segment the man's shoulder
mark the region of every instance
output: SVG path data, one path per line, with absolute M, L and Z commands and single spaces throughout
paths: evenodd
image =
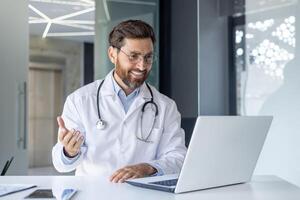
M 101 81 L 102 80 L 97 80 L 95 81 L 90 83 L 79 88 L 69 95 L 69 98 L 73 98 L 77 99 L 80 98 L 96 96 L 97 94 L 97 89 Z
M 175 101 L 169 97 L 159 91 L 153 86 L 149 84 L 149 87 L 150 85 L 152 91 L 154 95 L 154 99 L 155 97 L 158 101 L 165 102 L 167 104 L 175 103 Z

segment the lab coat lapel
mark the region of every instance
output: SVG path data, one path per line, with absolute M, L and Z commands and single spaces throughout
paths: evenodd
M 142 108 L 142 107 L 147 100 L 148 102 L 151 98 L 151 96 L 150 92 L 147 87 L 145 81 L 141 86 L 139 94 L 134 101 L 130 107 L 126 115 L 126 119 L 127 118 L 131 115 L 136 112 L 139 112 Z
M 122 104 L 120 100 L 116 94 L 114 88 L 112 80 L 113 70 L 105 77 L 104 82 L 100 91 L 100 94 L 102 98 L 107 100 L 109 101 L 113 100 L 113 101 L 117 107 L 114 107 L 116 108 L 121 112 L 119 112 L 123 117 L 125 116 L 125 112 Z M 115 108 L 110 108 L 110 109 L 114 109 Z
M 103 78 L 104 82 L 100 91 L 101 96 L 108 96 L 115 95 L 114 87 L 112 82 L 112 78 L 113 70 L 111 72 L 106 75 L 105 79 L 104 80 Z

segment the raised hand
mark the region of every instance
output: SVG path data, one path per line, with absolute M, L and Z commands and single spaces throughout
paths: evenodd
M 63 144 L 64 148 L 64 153 L 69 157 L 74 157 L 79 153 L 80 149 L 81 146 L 84 140 L 84 136 L 78 131 L 74 129 L 70 130 L 68 130 L 65 126 L 65 124 L 63 118 L 60 116 L 57 117 L 58 127 L 59 125 L 58 135 L 59 141 Z

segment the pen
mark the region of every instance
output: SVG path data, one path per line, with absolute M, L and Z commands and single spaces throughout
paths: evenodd
M 2 168 L 1 176 L 4 176 L 5 172 L 5 170 L 9 162 L 9 160 L 7 160 L 5 164 L 3 170 Z
M 6 173 L 8 169 L 11 164 L 11 163 L 14 158 L 13 155 L 9 161 L 8 159 L 5 165 L 3 170 L 2 171 L 1 176 L 4 176 Z

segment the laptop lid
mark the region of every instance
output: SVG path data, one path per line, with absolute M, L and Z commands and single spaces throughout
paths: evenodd
M 250 180 L 254 170 L 273 117 L 269 116 L 202 116 L 197 118 L 193 133 L 186 156 L 177 184 L 175 189 L 175 193 L 179 193 L 184 192 L 221 186 L 246 182 Z

